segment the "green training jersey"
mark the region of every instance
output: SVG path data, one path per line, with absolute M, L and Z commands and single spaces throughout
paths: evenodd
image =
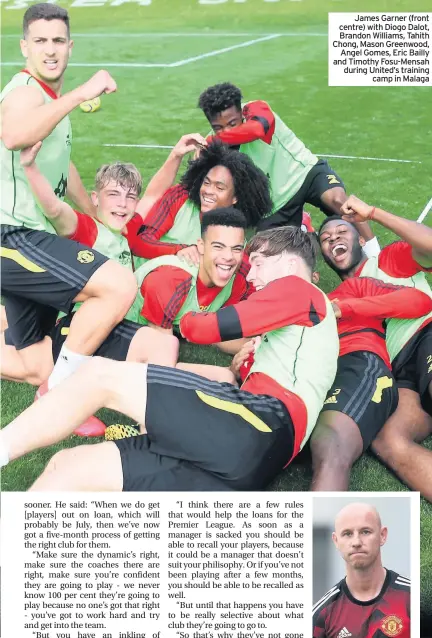
M 316 423 L 329 389 L 336 375 L 339 346 L 336 318 L 330 301 L 323 292 L 311 284 L 322 296 L 325 302 L 326 314 L 322 321 L 310 327 L 293 324 L 263 334 L 259 345 L 254 355 L 254 362 L 251 367 L 249 374 L 260 372 L 275 380 L 279 385 L 301 398 L 307 409 L 307 423 L 305 433 L 300 445 L 300 450 L 308 439 Z
M 199 267 L 187 264 L 178 257 L 174 255 L 166 255 L 150 260 L 139 268 L 135 273 L 138 285 L 138 294 L 127 316 L 127 318 L 144 325 L 148 324 L 148 320 L 141 315 L 141 311 L 145 304 L 145 300 L 141 293 L 141 286 L 146 276 L 155 269 L 162 266 L 173 266 L 182 269 L 191 275 L 192 279 L 190 288 L 187 297 L 180 310 L 173 321 L 173 326 L 178 326 L 183 315 L 190 311 L 197 312 L 201 311 L 196 289 Z M 230 280 L 213 300 L 205 310 L 209 312 L 214 312 L 220 309 L 230 297 L 236 274 L 234 274 Z
M 20 151 L 11 151 L 0 140 L 1 188 L 0 219 L 2 224 L 21 226 L 32 229 L 41 230 L 55 234 L 55 230 L 44 214 L 41 208 L 33 195 L 20 162 Z M 65 117 L 61 120 L 48 137 L 44 139 L 36 160 L 37 165 L 42 174 L 47 178 L 57 196 L 62 200 L 65 196 L 69 171 L 72 137 L 71 127 L 69 117 Z M 1 101 L 15 88 L 23 86 L 34 86 L 42 93 L 45 103 L 51 102 L 55 96 L 48 93 L 49 87 L 44 88 L 38 81 L 26 72 L 22 71 L 16 74 L 1 92 Z
M 414 287 L 432 296 L 432 292 L 424 272 L 411 256 L 411 247 L 405 242 L 397 242 L 384 248 L 379 256 L 368 258 L 359 275 L 365 277 L 372 277 L 394 285 Z M 432 319 L 432 312 L 427 315 L 414 319 L 390 319 L 386 321 L 386 343 L 391 362 L 396 357 L 411 338 L 428 319 Z

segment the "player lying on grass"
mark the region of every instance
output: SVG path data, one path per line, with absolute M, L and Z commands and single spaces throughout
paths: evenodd
M 66 237 L 82 244 L 81 248 L 89 247 L 133 271 L 133 257 L 130 247 L 131 238 L 137 233 L 148 211 L 172 183 L 183 157 L 206 141 L 198 134 L 190 134 L 182 137 L 172 151 L 166 162 L 150 182 L 143 196 L 139 201 L 142 185 L 141 175 L 134 165 L 119 162 L 101 167 L 96 174 L 95 189 L 92 193 L 92 199 L 97 211 L 96 219 L 75 210 L 57 196 L 49 182 L 39 169 L 36 159 L 41 149 L 40 143 L 21 152 L 21 163 L 28 183 L 41 208 L 59 236 Z M 57 335 L 64 326 L 54 328 L 50 312 L 47 321 L 38 327 L 38 336 L 43 337 L 36 342 L 26 339 L 19 343 L 6 331 L 1 339 L 2 350 L 1 371 L 2 377 L 10 380 L 25 381 L 40 386 L 52 372 L 51 340 L 48 336 L 52 328 Z M 18 316 L 21 332 L 27 336 L 36 330 L 34 314 Z M 106 352 L 106 342 L 110 343 L 114 335 L 117 341 L 123 333 L 131 334 L 131 330 L 123 326 L 117 330 L 112 331 L 97 349 L 99 354 Z M 81 250 L 80 254 L 82 261 L 91 263 L 95 257 L 93 251 Z M 67 324 L 68 334 L 79 305 L 76 304 Z M 158 364 L 173 360 L 161 357 Z M 67 337 L 54 342 L 63 345 Z M 54 361 L 58 360 L 59 352 L 55 351 Z M 131 319 L 129 310 L 125 318 Z M 142 335 L 138 341 L 142 346 Z M 143 353 L 143 360 L 148 360 Z
M 320 240 L 322 252 L 327 263 L 343 280 L 358 276 L 374 277 L 386 282 L 418 288 L 431 296 L 431 290 L 424 274 L 432 270 L 432 229 L 366 204 L 354 196 L 350 196 L 342 209 L 344 219 L 328 219 L 320 230 Z M 372 450 L 388 465 L 414 490 L 419 490 L 428 500 L 432 500 L 432 452 L 419 444 L 432 432 L 432 365 L 432 312 L 422 317 L 405 321 L 394 319 L 388 321 L 386 331 L 386 342 L 399 393 L 399 404 L 396 411 L 372 443 Z M 366 259 L 361 250 L 362 242 L 351 222 L 371 218 L 399 236 L 402 240 L 386 246 L 377 258 Z
M 131 245 L 134 252 L 150 259 L 164 255 L 177 255 L 191 264 L 199 264 L 199 255 L 196 243 L 200 235 L 200 223 L 203 215 L 211 210 L 223 207 L 235 207 L 245 215 L 249 226 L 255 226 L 259 219 L 271 210 L 271 203 L 268 180 L 262 171 L 258 169 L 250 159 L 231 150 L 218 142 L 201 149 L 199 158 L 191 161 L 179 184 L 170 188 L 147 215 L 144 228 Z
M 18 348 L 43 342 L 43 325 L 54 321 L 58 310 L 65 310 L 74 301 L 82 302 L 64 347 L 64 356 L 60 357 L 50 378 L 51 386 L 59 382 L 85 361 L 126 313 L 135 297 L 136 285 L 132 274 L 94 250 L 89 255 L 85 246 L 56 236 L 54 228 L 37 204 L 29 187 L 17 151 L 44 139 L 44 147 L 40 156 L 41 171 L 61 199 L 66 193 L 86 210 L 93 208 L 75 168 L 70 161 L 72 138 L 68 114 L 83 101 L 116 90 L 116 83 L 106 71 L 100 71 L 80 86 L 61 96 L 64 75 L 73 44 L 70 38 L 68 13 L 62 8 L 46 3 L 31 5 L 24 15 L 21 48 L 27 67 L 15 75 L 2 91 L 1 102 L 2 128 L 0 146 L 2 177 L 2 201 L 1 210 L 2 236 L 1 265 L 2 271 L 1 290 L 5 300 L 12 341 Z M 24 363 L 33 373 L 37 366 L 37 355 L 33 349 L 22 355 L 36 358 Z
M 135 320 L 123 320 L 108 336 L 98 349 L 95 355 L 122 361 L 138 361 L 170 366 L 176 366 L 178 351 L 178 340 L 172 336 L 173 328 L 178 326 L 182 316 L 190 311 L 213 310 L 242 301 L 249 296 L 254 288 L 245 280 L 250 266 L 243 261 L 245 239 L 246 219 L 237 209 L 217 209 L 207 214 L 202 220 L 202 237 L 197 241 L 200 254 L 200 266 L 190 266 L 175 256 L 161 257 L 144 264 L 136 273 L 140 291 L 128 316 Z M 58 321 L 45 340 L 45 349 L 40 349 L 41 365 L 44 369 L 52 367 L 60 352 L 73 318 L 73 311 Z M 191 364 L 179 364 L 183 369 L 198 370 L 216 380 L 234 381 L 232 374 L 227 369 L 214 366 L 195 366 Z M 18 361 L 14 380 L 26 380 L 18 377 L 20 370 Z M 158 328 L 157 332 L 151 328 L 142 328 L 143 324 Z M 165 340 L 160 331 L 167 333 Z
M 432 310 L 432 297 L 415 288 L 395 286 L 370 277 L 347 279 L 328 295 L 333 304 L 337 316 L 340 345 L 337 374 L 320 414 L 311 438 L 313 472 L 312 489 L 316 491 L 348 489 L 351 466 L 369 446 L 390 416 L 395 412 L 398 402 L 398 392 L 392 373 L 386 345 L 386 333 L 382 323 L 389 318 L 415 319 Z
M 301 226 L 304 203 L 309 203 L 320 209 L 327 215 L 339 214 L 341 206 L 347 198 L 343 182 L 325 160 L 320 160 L 308 150 L 265 101 L 255 100 L 242 105 L 242 95 L 239 88 L 230 83 L 223 83 L 209 87 L 200 95 L 198 104 L 207 118 L 217 138 L 228 145 L 236 147 L 250 158 L 270 179 L 273 204 L 271 214 L 258 222 L 257 230 L 289 224 L 297 226 Z M 359 232 L 368 242 L 365 247 L 368 254 L 373 255 L 379 253 L 379 245 L 367 223 L 361 223 L 358 227 Z
M 53 444 L 67 437 L 79 423 L 103 406 L 118 410 L 140 423 L 145 434 L 116 441 L 62 450 L 54 456 L 32 490 L 127 490 L 208 489 L 208 477 L 219 480 L 219 486 L 241 490 L 262 489 L 290 462 L 308 437 L 336 372 L 339 345 L 335 315 L 325 294 L 310 283 L 316 256 L 316 248 L 310 236 L 297 228 L 287 227 L 257 235 L 249 245 L 251 268 L 248 277 L 257 290 L 249 299 L 214 313 L 187 313 L 180 322 L 181 332 L 194 342 L 207 343 L 264 333 L 248 378 L 240 389 L 230 384 L 213 382 L 186 371 L 143 364 L 117 362 L 94 357 L 75 374 L 21 414 L 0 432 L 0 459 L 3 464 L 38 448 Z

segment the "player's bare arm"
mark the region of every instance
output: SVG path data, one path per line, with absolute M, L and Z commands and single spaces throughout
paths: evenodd
M 91 199 L 83 184 L 79 174 L 74 164 L 70 161 L 69 173 L 68 178 L 66 195 L 73 203 L 78 210 L 92 217 L 96 217 L 96 208 L 91 200 Z
M 173 184 L 176 178 L 179 168 L 184 157 L 189 153 L 194 152 L 207 145 L 205 138 L 201 135 L 197 133 L 183 135 L 177 144 L 173 148 L 165 162 L 149 183 L 143 196 L 137 206 L 136 211 L 144 220 L 151 208 Z
M 76 213 L 71 206 L 57 197 L 49 182 L 38 168 L 35 160 L 43 142 L 39 142 L 33 146 L 22 150 L 20 154 L 20 161 L 26 175 L 27 179 L 35 197 L 39 202 L 46 216 L 54 227 L 58 235 L 65 237 L 73 235 L 77 228 L 78 220 Z
M 39 141 L 44 139 L 50 134 L 60 121 L 82 102 L 99 96 L 104 93 L 111 93 L 117 91 L 116 83 L 107 71 L 100 70 L 82 85 L 49 103 L 45 103 L 43 96 L 38 88 L 31 86 L 20 86 L 13 90 L 4 99 L 1 106 L 2 128 L 2 140 L 8 150 L 18 150 L 34 145 Z
M 368 220 L 372 220 L 389 229 L 412 246 L 412 253 L 415 260 L 422 266 L 427 268 L 432 266 L 432 229 L 424 224 L 419 224 L 415 222 L 393 214 L 382 209 L 369 205 L 353 195 L 352 194 L 342 206 L 341 213 L 346 221 L 357 222 L 362 222 Z

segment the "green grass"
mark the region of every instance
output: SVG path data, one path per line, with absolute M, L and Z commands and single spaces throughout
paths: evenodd
M 228 80 L 241 86 L 245 99 L 265 99 L 311 150 L 317 153 L 412 160 L 422 163 L 329 159 L 330 164 L 344 179 L 348 190 L 368 201 L 415 220 L 430 197 L 432 130 L 430 89 L 405 87 L 331 88 L 327 86 L 327 37 L 298 36 L 274 39 L 174 68 L 146 68 L 126 67 L 110 69 L 118 84 L 118 93 L 104 97 L 102 110 L 88 116 L 77 109 L 71 116 L 73 128 L 73 158 L 87 187 L 91 188 L 97 167 L 113 160 L 133 161 L 141 170 L 146 181 L 151 177 L 165 158 L 167 151 L 162 149 L 111 148 L 102 144 L 174 144 L 182 134 L 193 131 L 208 132 L 208 125 L 196 105 L 199 93 L 211 84 Z M 72 62 L 117 63 L 168 63 L 196 56 L 253 39 L 264 33 L 327 33 L 327 11 L 426 11 L 431 8 L 427 0 L 344 0 L 305 0 L 301 2 L 249 0 L 245 3 L 228 2 L 215 5 L 199 5 L 197 0 L 182 0 L 180 16 L 173 0 L 155 0 L 149 7 L 131 3 L 116 7 L 70 9 L 72 32 L 89 34 L 76 37 Z M 25 490 L 40 473 L 51 455 L 59 448 L 83 442 L 72 436 L 67 442 L 35 453 L 10 465 L 3 473 L 3 490 Z M 365 455 L 353 469 L 350 490 L 397 491 L 406 489 L 397 479 L 371 456 Z M 432 614 L 432 506 L 422 501 L 422 606 Z M 311 480 L 310 460 L 307 450 L 271 485 L 274 490 L 307 490 Z M 27 386 L 3 382 L 2 425 L 6 424 L 31 403 L 35 390 Z M 228 359 L 215 350 L 185 345 L 181 349 L 182 360 L 224 364 Z M 19 34 L 22 11 L 7 10 L 8 3 L 2 3 L 3 34 Z M 97 68 L 69 67 L 65 91 L 85 81 Z M 2 40 L 2 61 L 21 61 L 17 38 L 7 37 Z M 321 285 L 327 292 L 338 283 L 335 276 L 321 266 Z M 202 33 L 202 37 L 131 36 L 140 33 Z M 382 245 L 394 239 L 388 231 L 376 227 Z M 124 418 L 104 410 L 101 418 L 109 424 Z M 2 86 L 16 69 L 3 66 Z M 216 36 L 216 32 L 257 34 L 248 36 Z M 321 214 L 315 210 L 312 218 L 316 226 L 320 224 Z M 93 33 L 108 34 L 104 37 L 95 37 Z M 425 444 L 432 449 L 432 437 Z

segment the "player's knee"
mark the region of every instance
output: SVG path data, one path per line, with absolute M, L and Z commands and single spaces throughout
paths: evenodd
M 90 296 L 98 297 L 110 300 L 113 306 L 121 317 L 123 317 L 132 304 L 137 293 L 137 284 L 133 272 L 116 262 L 109 260 L 102 265 L 91 278 L 83 292 L 86 292 Z
M 38 387 L 42 385 L 48 378 L 52 371 L 53 367 L 53 361 L 44 361 L 42 357 L 42 359 L 38 361 L 24 361 L 24 366 L 26 375 L 24 380 L 29 384 Z
M 345 435 L 342 428 L 334 427 L 327 423 L 319 421 L 313 432 L 311 439 L 311 443 L 312 463 L 314 468 L 325 465 L 334 468 L 346 469 L 350 468 L 355 460 L 360 456 L 362 449 L 360 445 L 350 437 Z
M 371 448 L 374 454 L 388 465 L 393 465 L 399 459 L 404 459 L 409 452 L 410 444 L 414 443 L 414 438 L 407 433 L 403 434 L 383 428 L 371 444 Z

